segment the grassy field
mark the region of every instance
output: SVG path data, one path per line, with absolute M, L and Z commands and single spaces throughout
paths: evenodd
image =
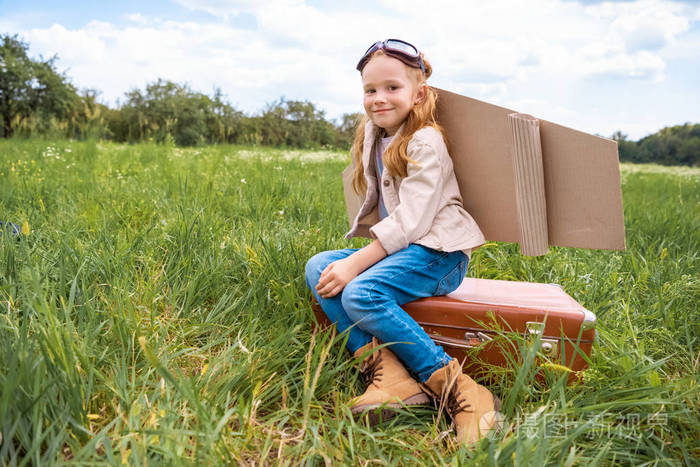
M 515 367 L 499 373 L 491 389 L 505 402 L 505 431 L 470 451 L 456 445 L 444 417 L 428 408 L 398 415 L 391 423 L 373 429 L 352 418 L 345 402 L 362 388 L 358 376 L 338 337 L 328 332 L 312 333 L 310 299 L 302 277 L 306 259 L 318 251 L 349 246 L 343 238 L 347 225 L 339 175 L 347 160 L 345 154 L 231 147 L 184 149 L 153 145 L 126 146 L 92 142 L 0 141 L 0 221 L 15 221 L 26 233 L 0 236 L 0 465 L 47 464 L 401 464 L 580 465 L 619 464 L 684 465 L 700 460 L 700 257 L 700 169 L 622 165 L 622 177 L 628 251 L 616 252 L 554 248 L 543 258 L 522 257 L 515 244 L 490 244 L 475 251 L 468 274 L 475 277 L 560 283 L 571 296 L 598 315 L 598 339 L 589 369 L 578 384 L 566 387 L 556 368 L 545 369 L 545 381 L 535 379 L 532 368 Z

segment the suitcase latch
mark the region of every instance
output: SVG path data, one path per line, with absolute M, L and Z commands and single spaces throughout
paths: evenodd
M 485 342 L 493 340 L 493 338 L 484 333 L 485 332 L 465 332 L 465 340 L 469 347 L 475 347 Z
M 544 328 L 545 326 L 543 322 L 526 322 L 527 336 L 529 338 L 533 338 L 538 335 L 540 336 L 540 349 L 542 353 L 549 357 L 559 357 L 559 340 L 543 337 Z

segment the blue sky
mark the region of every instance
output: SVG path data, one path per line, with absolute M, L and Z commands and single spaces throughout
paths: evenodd
M 360 79 L 354 67 L 361 54 L 375 40 L 396 36 L 417 44 L 434 66 L 433 85 L 587 132 L 609 136 L 618 129 L 635 140 L 666 126 L 700 121 L 700 1 L 641 0 L 608 2 L 563 0 L 529 0 L 453 1 L 383 0 L 347 2 L 288 0 L 245 0 L 67 1 L 0 0 L 0 32 L 18 35 L 30 44 L 31 55 L 59 56 L 57 64 L 79 88 L 100 89 L 102 100 L 114 106 L 130 88 L 145 86 L 159 77 L 190 85 L 193 89 L 210 94 L 218 86 L 237 109 L 253 114 L 279 98 L 309 100 L 333 119 L 347 112 L 362 111 Z

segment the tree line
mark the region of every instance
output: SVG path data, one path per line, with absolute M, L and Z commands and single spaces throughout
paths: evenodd
M 611 138 L 618 142 L 620 160 L 626 162 L 646 163 L 651 162 L 666 165 L 681 165 L 700 166 L 700 124 L 684 123 L 686 124 L 664 128 L 653 134 L 636 141 L 627 140 L 627 136 L 618 131 Z
M 56 57 L 32 59 L 28 56 L 28 45 L 16 36 L 0 35 L 0 137 L 43 135 L 81 139 L 96 138 L 130 143 L 144 141 L 169 142 L 184 146 L 207 144 L 251 144 L 305 148 L 328 147 L 347 149 L 351 145 L 355 128 L 362 115 L 358 113 L 346 114 L 337 122 L 330 121 L 311 102 L 281 99 L 268 105 L 256 115 L 248 115 L 234 108 L 219 89 L 208 95 L 193 90 L 187 85 L 159 79 L 142 89 L 133 89 L 125 94 L 123 103 L 114 109 L 98 102 L 98 92 L 94 90 L 77 90 L 66 76 L 56 70 Z M 668 165 L 700 165 L 700 124 L 687 124 L 665 128 L 638 141 L 631 141 L 619 131 L 611 136 L 618 142 L 621 161 L 638 162 L 653 162 Z
M 311 102 L 281 99 L 268 105 L 256 115 L 247 115 L 231 106 L 219 88 L 209 95 L 192 90 L 188 85 L 159 79 L 142 89 L 133 89 L 125 94 L 123 103 L 114 109 L 98 102 L 98 92 L 94 90 L 78 91 L 65 74 L 59 73 L 56 68 L 56 57 L 33 59 L 28 56 L 28 45 L 16 36 L 2 35 L 0 49 L 0 137 L 45 135 L 50 137 L 97 138 L 130 143 L 144 141 L 169 142 L 184 146 L 207 144 L 249 144 L 306 148 L 328 147 L 348 149 L 352 142 L 355 128 L 361 117 L 360 113 L 346 114 L 337 122 L 330 121 Z

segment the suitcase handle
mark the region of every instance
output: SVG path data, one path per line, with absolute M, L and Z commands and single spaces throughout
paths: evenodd
M 488 341 L 492 341 L 494 339 L 483 332 L 465 332 L 465 340 L 469 343 L 476 342 L 476 345 L 478 345 Z
M 453 347 L 465 349 L 470 349 L 478 346 L 486 342 L 492 341 L 493 338 L 482 332 L 471 332 L 469 331 L 465 333 L 465 340 L 445 336 L 441 336 L 429 334 L 429 337 L 437 344 L 447 345 Z M 559 353 L 559 340 L 542 337 L 540 340 L 540 348 L 543 353 L 549 357 L 558 357 Z M 537 333 L 530 331 L 531 335 Z
M 429 335 L 429 336 L 435 343 L 447 345 L 459 348 L 474 348 L 485 342 L 492 341 L 493 338 L 482 332 L 465 332 L 465 340 L 445 336 Z

